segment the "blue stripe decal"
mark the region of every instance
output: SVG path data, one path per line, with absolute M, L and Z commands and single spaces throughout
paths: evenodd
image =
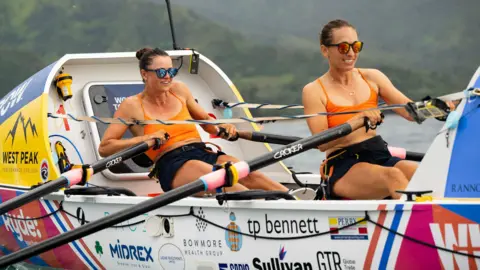
M 390 232 L 389 232 L 382 255 L 380 262 L 379 269 L 386 269 L 391 251 L 394 242 L 395 234 Z M 397 231 L 403 212 L 402 210 L 404 205 L 400 204 L 395 206 L 395 212 L 391 227 L 390 227 L 392 231 Z
M 85 254 L 78 245 L 77 242 L 78 241 L 71 241 L 72 245 L 74 246 L 77 251 L 93 269 L 97 269 L 93 264 L 91 261 Z M 60 220 L 56 212 L 53 216 L 54 216 L 57 222 L 60 226 L 63 231 L 63 232 L 67 232 L 67 230 L 63 223 Z M 44 201 L 48 208 L 49 208 L 50 212 L 54 212 L 55 211 L 49 201 L 46 200 Z
M 480 198 L 480 181 L 478 175 L 478 160 L 480 157 L 480 141 L 478 137 L 480 133 L 480 97 L 474 95 L 465 105 L 460 121 L 457 128 L 457 131 L 452 151 L 449 169 L 445 187 L 444 197 L 449 197 Z M 480 77 L 478 77 L 472 87 L 480 88 Z M 454 142 L 451 140 L 450 145 Z
M 7 248 L 1 245 L 0 246 L 0 252 L 4 253 L 4 255 L 7 255 L 11 253 Z

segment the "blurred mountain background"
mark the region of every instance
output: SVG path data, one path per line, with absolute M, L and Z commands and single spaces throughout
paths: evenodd
M 171 2 L 178 46 L 194 48 L 215 62 L 235 83 L 247 102 L 301 103 L 301 91 L 304 85 L 324 73 L 328 67 L 319 50 L 318 33 L 324 24 L 333 19 L 344 18 L 356 26 L 360 39 L 366 43 L 356 66 L 380 69 L 387 74 L 398 88 L 413 99 L 419 99 L 427 95 L 437 96 L 443 94 L 463 90 L 480 62 L 480 36 L 476 36 L 480 27 L 480 21 L 476 13 L 480 10 L 480 0 L 451 1 L 447 0 L 399 1 L 390 0 L 334 1 L 303 0 L 297 1 L 274 0 L 176 0 Z M 164 0 L 1 0 L 0 5 L 0 91 L 1 97 L 33 73 L 67 53 L 134 51 L 145 46 L 154 46 L 166 49 L 173 49 L 166 7 Z

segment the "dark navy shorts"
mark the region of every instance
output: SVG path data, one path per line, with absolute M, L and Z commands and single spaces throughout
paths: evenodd
M 362 162 L 388 167 L 393 167 L 398 162 L 402 160 L 400 158 L 392 156 L 388 149 L 388 145 L 379 135 L 361 142 L 333 152 L 326 158 L 330 158 L 322 169 L 322 170 L 326 175 L 330 175 L 328 181 L 330 197 L 335 198 L 339 198 L 333 194 L 333 186 L 337 180 L 344 176 L 348 171 L 352 167 L 357 163 Z M 346 150 L 346 153 L 340 154 L 341 153 Z
M 159 180 L 161 187 L 164 192 L 170 191 L 172 188 L 171 184 L 178 170 L 189 160 L 197 160 L 205 162 L 212 165 L 216 164 L 218 156 L 226 154 L 220 151 L 215 152 L 203 143 L 191 143 L 172 150 L 162 156 L 155 164 L 149 175 L 150 178 L 154 177 Z

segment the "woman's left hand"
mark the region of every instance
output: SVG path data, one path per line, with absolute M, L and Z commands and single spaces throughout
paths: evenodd
M 223 139 L 227 139 L 227 140 L 233 137 L 236 137 L 237 131 L 235 126 L 231 124 L 220 124 L 218 126 L 220 130 L 219 129 L 219 134 L 216 134 L 219 136 L 223 138 Z M 222 131 L 220 128 L 222 128 L 226 131 L 224 132 L 220 132 Z
M 447 101 L 446 103 L 452 112 L 453 111 L 454 111 L 459 102 L 456 102 L 456 103 L 452 101 Z

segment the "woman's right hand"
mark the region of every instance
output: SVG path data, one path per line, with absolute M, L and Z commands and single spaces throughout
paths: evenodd
M 152 139 L 157 138 L 160 140 L 161 144 L 163 144 L 167 141 L 169 137 L 168 133 L 163 130 L 159 130 L 154 133 L 148 135 L 148 140 Z
M 370 123 L 370 125 L 375 126 L 382 123 L 383 121 L 382 115 L 380 110 L 369 110 L 371 111 L 366 111 L 359 113 L 352 118 L 352 119 L 356 119 L 360 118 L 367 117 Z

